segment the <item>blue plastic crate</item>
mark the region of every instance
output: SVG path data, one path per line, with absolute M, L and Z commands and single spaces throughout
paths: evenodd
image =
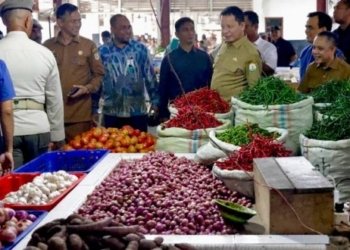
M 108 150 L 74 150 L 70 151 L 55 151 L 46 153 L 42 155 L 22 166 L 13 171 L 17 173 L 48 172 L 52 172 L 62 170 L 69 172 L 82 172 L 87 173 L 91 172 L 100 160 L 108 154 Z
M 9 250 L 11 249 L 23 239 L 27 234 L 33 230 L 48 213 L 49 212 L 44 211 L 32 210 L 26 210 L 28 213 L 33 214 L 37 217 L 35 221 L 25 230 L 18 235 L 13 243 L 10 243 L 3 245 L 3 250 Z

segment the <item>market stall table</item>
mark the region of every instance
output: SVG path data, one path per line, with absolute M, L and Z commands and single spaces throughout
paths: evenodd
M 260 249 L 263 247 L 265 249 L 326 249 L 326 245 L 330 242 L 328 236 L 324 235 L 162 235 L 166 244 L 185 242 L 193 245 L 199 249 Z M 72 191 L 53 209 L 50 212 L 36 228 L 58 218 L 65 218 L 78 209 L 84 202 L 89 194 L 109 175 L 122 159 L 138 159 L 142 157 L 142 154 L 115 154 L 111 153 L 106 156 L 84 179 L 76 188 Z M 13 249 L 20 250 L 25 248 L 31 237 L 31 232 Z M 175 154 L 178 156 L 185 156 L 188 158 L 193 158 L 194 154 Z M 147 235 L 146 238 L 154 239 L 155 235 Z M 247 227 L 254 225 L 254 223 L 250 223 Z

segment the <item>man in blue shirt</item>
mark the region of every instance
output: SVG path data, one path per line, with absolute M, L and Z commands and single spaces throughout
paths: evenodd
M 105 127 L 115 127 L 119 128 L 125 125 L 129 125 L 143 131 L 147 131 L 147 109 L 145 97 L 145 86 L 151 101 L 151 108 L 157 115 L 159 98 L 158 93 L 158 86 L 155 73 L 152 65 L 149 53 L 145 45 L 132 39 L 132 28 L 129 21 L 125 15 L 118 14 L 111 17 L 110 22 L 113 41 L 99 47 L 100 56 L 106 72 L 103 79 L 102 86 L 102 91 L 104 102 L 102 111 Z
M 12 156 L 13 150 L 13 132 L 14 128 L 13 115 L 13 103 L 12 99 L 15 97 L 15 93 L 11 79 L 7 68 L 4 62 L 0 59 L 0 119 L 1 129 L 4 141 L 4 150 L 1 150 L 0 159 L 0 175 L 4 174 L 4 173 L 13 169 L 14 165 L 13 154 Z
M 159 112 L 159 117 L 162 122 L 170 117 L 169 116 L 168 103 L 177 97 L 191 91 L 204 87 L 209 87 L 213 70 L 211 61 L 209 55 L 204 51 L 194 47 L 196 33 L 193 20 L 187 17 L 183 17 L 175 22 L 175 34 L 179 40 L 180 43 L 178 47 L 172 51 L 163 58 L 160 70 L 160 74 L 159 93 L 160 97 Z
M 332 18 L 327 14 L 323 12 L 312 12 L 307 15 L 308 19 L 305 28 L 306 39 L 310 44 L 305 47 L 302 51 L 299 58 L 300 64 L 300 80 L 303 79 L 307 68 L 310 63 L 314 61 L 314 58 L 312 54 L 313 42 L 315 38 L 320 32 L 325 31 L 331 31 L 332 25 Z M 341 51 L 337 48 L 336 53 L 337 57 L 344 58 L 344 57 Z

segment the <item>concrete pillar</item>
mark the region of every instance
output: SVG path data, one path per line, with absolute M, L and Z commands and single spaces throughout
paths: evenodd
M 317 2 L 317 11 L 321 11 L 327 13 L 328 9 L 327 11 L 327 0 L 316 0 Z
M 160 0 L 161 11 L 160 15 L 161 21 L 160 19 L 161 27 L 161 47 L 165 48 L 169 43 L 170 41 L 170 1 L 168 0 Z

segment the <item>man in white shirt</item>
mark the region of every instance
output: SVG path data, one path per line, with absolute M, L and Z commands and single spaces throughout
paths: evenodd
M 7 34 L 0 42 L 0 59 L 4 60 L 8 67 L 12 79 L 16 94 L 14 101 L 14 148 L 13 152 L 15 168 L 27 162 L 48 150 L 49 145 L 58 146 L 62 144 L 65 137 L 64 133 L 63 112 L 63 102 L 62 93 L 56 61 L 53 55 L 48 49 L 29 39 L 29 36 L 32 30 L 32 15 L 31 13 L 33 4 L 32 0 L 6 0 L 0 6 L 0 12 L 3 22 L 7 28 Z
M 277 66 L 277 48 L 271 43 L 261 38 L 258 33 L 259 25 L 259 18 L 257 14 L 253 11 L 244 11 L 245 27 L 245 32 L 249 40 L 256 45 L 261 56 L 263 63 L 262 74 L 266 76 L 269 75 L 273 75 Z

